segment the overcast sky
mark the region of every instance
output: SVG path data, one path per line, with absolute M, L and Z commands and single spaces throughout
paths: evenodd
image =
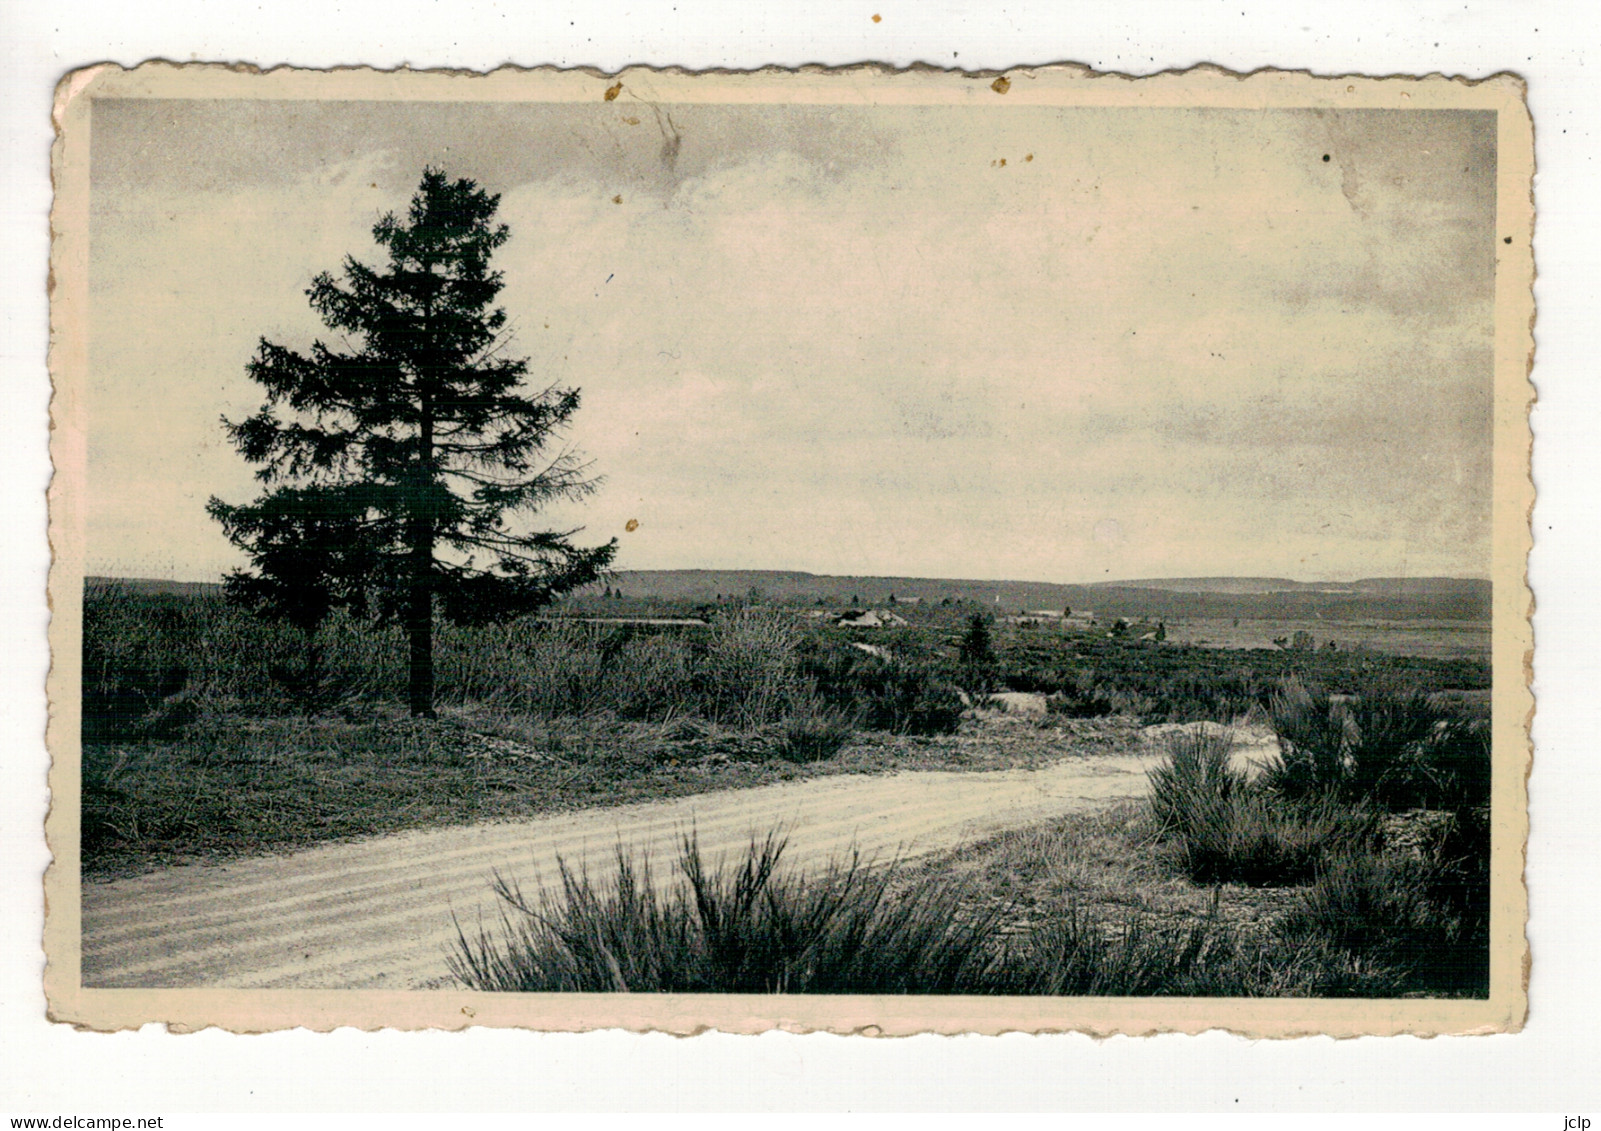
M 1085 581 L 1154 576 L 1269 575 L 1314 579 L 1489 573 L 1495 114 L 1465 112 L 734 106 L 647 106 L 624 95 L 615 102 L 556 105 L 99 100 L 92 120 L 89 573 L 207 579 L 242 561 L 202 509 L 209 494 L 243 502 L 258 490 L 217 420 L 248 415 L 262 400 L 243 370 L 260 336 L 302 349 L 324 330 L 304 300 L 311 277 L 349 255 L 378 263 L 370 228 L 385 211 L 403 209 L 426 163 L 502 193 L 504 304 L 537 380 L 580 386 L 584 401 L 566 441 L 592 458 L 604 487 L 579 510 L 551 518 L 621 542 L 619 568 L 780 568 L 832 573 Z

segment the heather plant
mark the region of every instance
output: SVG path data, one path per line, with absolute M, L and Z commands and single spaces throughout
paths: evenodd
M 1371 840 L 1377 827 L 1373 814 L 1330 793 L 1293 799 L 1272 795 L 1230 765 L 1233 734 L 1196 729 L 1171 736 L 1167 760 L 1151 771 L 1150 809 L 1161 837 L 1175 848 L 1182 871 L 1202 883 L 1231 881 L 1263 886 L 1299 883 L 1311 877 L 1325 859 Z
M 810 703 L 773 726 L 776 752 L 785 760 L 800 763 L 820 761 L 830 758 L 846 745 L 854 733 L 854 728 L 848 718 L 819 703 Z
M 1374 979 L 1340 969 L 1354 964 L 1339 953 L 1329 969 L 1241 942 L 1220 918 L 1215 899 L 1211 914 L 1197 920 L 1163 921 L 1139 912 L 1102 920 L 1069 903 L 1022 932 L 1000 930 L 1019 910 L 1006 900 L 978 899 L 974 890 L 941 877 L 906 877 L 895 864 L 873 869 L 855 854 L 808 874 L 789 873 L 781 866 L 786 844 L 779 834 L 753 841 L 743 859 L 708 866 L 692 834 L 683 842 L 676 883 L 657 879 L 649 865 L 619 848 L 612 878 L 602 883 L 561 863 L 558 885 L 530 898 L 511 880 L 495 877 L 502 909 L 497 922 L 470 933 L 458 922 L 451 972 L 471 989 L 520 992 L 641 992 L 1156 996 L 1161 995 L 1304 993 L 1334 980 L 1371 986 Z
M 1487 886 L 1469 882 L 1477 856 L 1449 860 L 1436 852 L 1419 857 L 1391 853 L 1353 852 L 1331 857 L 1281 922 L 1277 933 L 1293 946 L 1313 945 L 1394 971 L 1402 987 L 1411 992 L 1484 994 L 1488 988 L 1488 929 Z
M 1490 779 L 1490 736 L 1487 722 L 1455 716 L 1416 691 L 1373 690 L 1352 698 L 1312 692 L 1296 681 L 1288 681 L 1272 697 L 1269 716 L 1279 743 L 1279 756 L 1265 773 L 1265 783 L 1284 797 L 1300 799 L 1328 793 L 1394 811 L 1423 807 L 1457 809 L 1488 803 Z
M 602 884 L 562 863 L 559 888 L 528 899 L 514 882 L 496 876 L 496 890 L 503 904 L 499 936 L 482 926 L 471 938 L 460 926 L 450 969 L 461 982 L 481 990 L 784 993 L 954 993 L 982 984 L 995 913 L 958 914 L 964 892 L 958 887 L 930 884 L 889 899 L 895 868 L 872 869 L 855 854 L 810 875 L 789 874 L 780 867 L 787 843 L 778 833 L 753 843 L 743 861 L 708 867 L 692 833 L 682 844 L 678 883 L 658 884 L 647 860 L 639 864 L 619 848 L 614 881 Z
M 810 681 L 820 699 L 864 728 L 902 734 L 930 735 L 955 732 L 966 706 L 959 689 L 940 666 L 928 660 L 870 655 L 843 645 L 813 646 L 803 649 L 801 672 Z

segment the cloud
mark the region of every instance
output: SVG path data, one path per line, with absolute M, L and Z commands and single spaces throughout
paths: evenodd
M 241 370 L 259 333 L 300 345 L 321 330 L 300 294 L 313 273 L 352 253 L 371 259 L 370 226 L 380 211 L 402 205 L 425 155 L 448 147 L 451 167 L 502 190 L 504 304 L 537 381 L 581 387 L 585 401 L 566 440 L 591 455 L 606 487 L 580 508 L 551 516 L 609 538 L 637 518 L 622 566 L 776 566 L 835 571 L 1031 577 L 1273 572 L 1306 575 L 1481 571 L 1488 558 L 1489 289 L 1483 124 L 1356 116 L 1331 124 L 1306 113 L 798 108 L 657 107 L 624 99 L 598 106 L 339 109 L 195 107 L 117 124 L 96 189 L 94 556 L 112 565 L 160 539 L 206 570 L 230 553 L 196 508 L 207 492 L 248 492 L 247 470 L 221 440 L 216 413 L 248 411 L 256 399 Z M 185 143 L 220 149 L 228 178 L 209 177 Z M 146 525 L 132 515 L 166 483 L 183 485 Z M 244 153 L 272 153 L 274 139 L 293 139 L 279 168 Z

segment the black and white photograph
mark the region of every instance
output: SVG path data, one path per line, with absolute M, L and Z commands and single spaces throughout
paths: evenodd
M 53 298 L 52 775 L 49 989 L 54 1016 L 92 1027 L 396 1025 L 940 1031 L 1439 1033 L 1517 1030 L 1524 1022 L 1529 506 L 1532 137 L 1521 84 L 1194 72 L 1115 82 L 1082 68 L 754 72 L 267 73 L 153 64 L 78 72 L 59 90 Z

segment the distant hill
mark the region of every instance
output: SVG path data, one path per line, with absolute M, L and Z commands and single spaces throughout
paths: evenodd
M 86 592 L 113 587 L 121 588 L 134 593 L 182 596 L 221 596 L 222 584 L 215 582 L 188 582 L 163 579 L 135 578 L 117 578 L 98 576 L 85 576 L 84 583 Z
M 1373 578 L 1347 582 L 1302 582 L 1280 578 L 1222 578 L 1141 579 L 1094 584 L 1092 588 L 1154 589 L 1177 593 L 1209 593 L 1243 595 L 1262 595 L 1284 593 L 1364 594 L 1379 596 L 1414 596 L 1441 597 L 1454 595 L 1470 599 L 1481 595 L 1488 598 L 1490 583 L 1482 579 L 1439 577 L 1404 578 Z
M 1104 616 L 1134 616 L 1280 619 L 1404 619 L 1488 621 L 1492 586 L 1487 580 L 1451 578 L 1366 579 L 1352 582 L 1305 582 L 1266 578 L 1217 578 L 1155 579 L 1074 585 L 1043 582 L 818 575 L 792 571 L 727 570 L 620 571 L 611 583 L 631 597 L 656 597 L 705 601 L 732 596 L 844 606 L 854 599 L 865 605 L 886 605 L 891 597 L 925 601 L 962 600 L 1007 610 L 1072 608 L 1092 610 Z
M 1487 580 L 1455 578 L 1376 578 L 1347 582 L 1303 582 L 1273 578 L 1205 578 L 1149 579 L 1074 585 L 1043 582 L 817 575 L 798 571 L 734 570 L 624 570 L 607 582 L 634 598 L 664 598 L 699 602 L 731 597 L 842 607 L 853 602 L 872 607 L 910 599 L 926 602 L 965 601 L 1004 611 L 1072 608 L 1093 611 L 1104 617 L 1225 618 L 1284 620 L 1452 620 L 1486 622 L 1490 619 L 1491 585 Z M 117 585 L 139 592 L 192 596 L 221 595 L 219 583 L 86 577 L 86 589 Z

